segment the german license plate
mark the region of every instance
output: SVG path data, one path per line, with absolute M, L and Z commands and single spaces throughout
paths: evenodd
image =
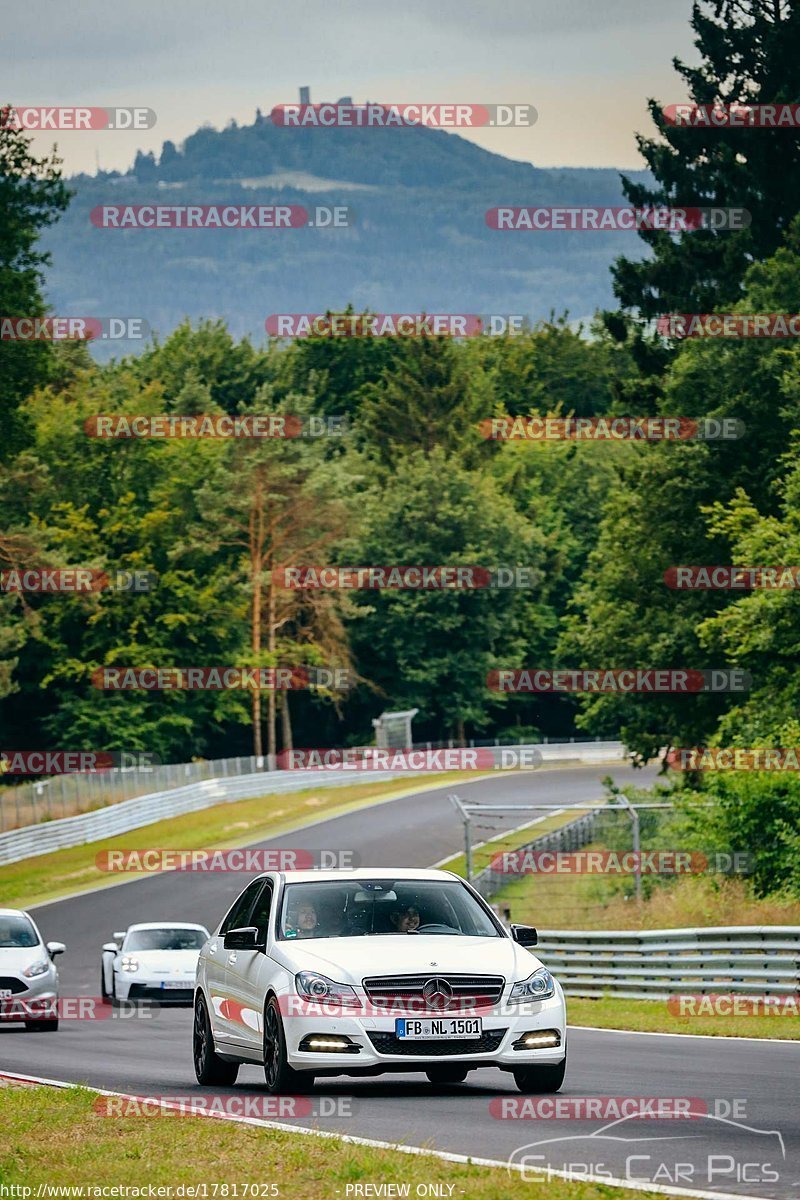
M 161 989 L 186 989 L 190 986 L 189 982 L 175 981 L 161 981 Z
M 395 1031 L 398 1038 L 404 1040 L 426 1040 L 480 1038 L 482 1034 L 482 1018 L 397 1018 Z

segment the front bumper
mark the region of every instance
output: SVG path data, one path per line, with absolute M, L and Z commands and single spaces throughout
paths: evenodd
M 18 1022 L 26 1020 L 41 1020 L 55 1017 L 58 997 L 58 978 L 56 968 L 51 966 L 43 975 L 29 979 L 19 976 L 4 977 L 3 992 L 10 991 L 10 996 L 0 996 L 0 1022 Z
M 471 1067 L 494 1066 L 509 1069 L 525 1065 L 560 1063 L 566 1054 L 566 1011 L 562 995 L 559 989 L 551 999 L 517 1005 L 499 1004 L 490 1009 L 474 1011 L 482 1020 L 481 1038 L 413 1041 L 396 1037 L 396 1015 L 365 1016 L 353 1011 L 333 1014 L 329 1006 L 305 1004 L 302 1014 L 283 1013 L 283 1026 L 289 1064 L 296 1069 L 313 1071 L 317 1074 L 354 1074 L 398 1070 L 424 1070 L 435 1064 L 460 1063 Z M 518 1047 L 524 1034 L 555 1030 L 559 1037 L 558 1045 L 536 1048 Z M 349 1039 L 349 1049 L 317 1051 L 301 1048 L 301 1044 L 312 1037 Z
M 169 977 L 159 976 L 149 976 L 140 972 L 115 972 L 115 998 L 120 1001 L 157 1003 L 161 1005 L 189 1005 L 193 1003 L 195 987 L 194 975 Z

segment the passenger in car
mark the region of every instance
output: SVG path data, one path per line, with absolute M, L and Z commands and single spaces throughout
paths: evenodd
M 420 915 L 418 910 L 413 904 L 406 907 L 396 909 L 389 915 L 394 928 L 397 932 L 406 933 L 417 930 L 420 925 Z

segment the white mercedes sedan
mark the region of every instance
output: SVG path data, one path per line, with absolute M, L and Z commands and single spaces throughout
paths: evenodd
M 148 1000 L 163 1003 L 191 1005 L 193 997 L 195 977 L 200 950 L 209 936 L 208 930 L 200 924 L 159 922 L 132 924 L 126 932 L 114 932 L 114 941 L 105 944 L 102 949 L 101 976 L 101 996 L 112 1003 Z
M 306 1091 L 318 1076 L 372 1076 L 403 1071 L 423 1072 L 435 1084 L 457 1084 L 478 1067 L 497 1067 L 511 1072 L 521 1092 L 555 1092 L 562 1086 L 566 1064 L 566 1012 L 563 989 L 527 947 L 536 943 L 536 930 L 520 925 L 507 930 L 476 890 L 455 874 L 438 870 L 357 870 L 266 873 L 248 884 L 202 950 L 198 963 L 194 1005 L 193 1054 L 196 1077 L 202 1085 L 233 1085 L 241 1063 L 263 1064 L 267 1087 L 272 1094 Z
M 26 911 L 0 908 L 0 1020 L 24 1021 L 27 1031 L 56 1031 L 58 1027 L 58 1008 L 59 980 L 54 958 L 66 950 L 62 942 L 45 942 L 33 919 Z

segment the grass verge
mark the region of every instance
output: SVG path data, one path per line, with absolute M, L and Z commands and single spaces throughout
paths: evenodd
M 604 998 L 595 1000 L 567 997 L 568 1018 L 570 1025 L 582 1025 L 631 1031 L 767 1038 L 777 1040 L 800 1040 L 800 1022 L 796 1015 L 773 1016 L 697 1015 L 680 1016 L 669 1012 L 665 1001 Z
M 734 925 L 800 925 L 800 900 L 775 896 L 762 898 L 755 897 L 746 878 L 718 875 L 688 875 L 673 877 L 646 876 L 643 880 L 645 895 L 641 901 L 635 900 L 633 875 L 534 872 L 512 880 L 491 898 L 494 903 L 511 909 L 512 920 L 558 930 L 636 930 Z M 582 852 L 601 851 L 609 847 L 598 841 L 584 847 Z
M 167 1187 L 207 1185 L 206 1197 L 234 1195 L 234 1183 L 242 1197 L 244 1185 L 265 1184 L 266 1188 L 247 1192 L 248 1196 L 270 1195 L 268 1185 L 276 1184 L 279 1197 L 307 1200 L 345 1200 L 348 1184 L 408 1184 L 413 1197 L 419 1184 L 445 1185 L 438 1195 L 469 1196 L 470 1200 L 504 1200 L 510 1196 L 533 1200 L 546 1194 L 548 1200 L 622 1200 L 631 1194 L 616 1187 L 556 1180 L 534 1185 L 503 1169 L 447 1162 L 430 1155 L 415 1155 L 304 1135 L 201 1118 L 125 1117 L 105 1118 L 93 1112 L 94 1094 L 86 1090 L 0 1086 L 0 1128 L 4 1129 L 0 1157 L 0 1184 L 31 1187 L 35 1196 L 37 1185 L 141 1187 Z
M 0 867 L 0 895 L 4 907 L 26 907 L 86 891 L 99 885 L 116 883 L 139 874 L 101 871 L 96 864 L 96 856 L 104 850 L 155 847 L 162 849 L 228 849 L 250 844 L 281 834 L 323 817 L 339 815 L 377 802 L 476 778 L 472 772 L 438 774 L 435 783 L 421 777 L 412 785 L 407 779 L 378 784 L 374 783 L 349 786 L 323 787 L 296 792 L 267 795 L 252 799 L 220 804 L 203 810 L 156 822 L 117 836 L 27 859 Z

